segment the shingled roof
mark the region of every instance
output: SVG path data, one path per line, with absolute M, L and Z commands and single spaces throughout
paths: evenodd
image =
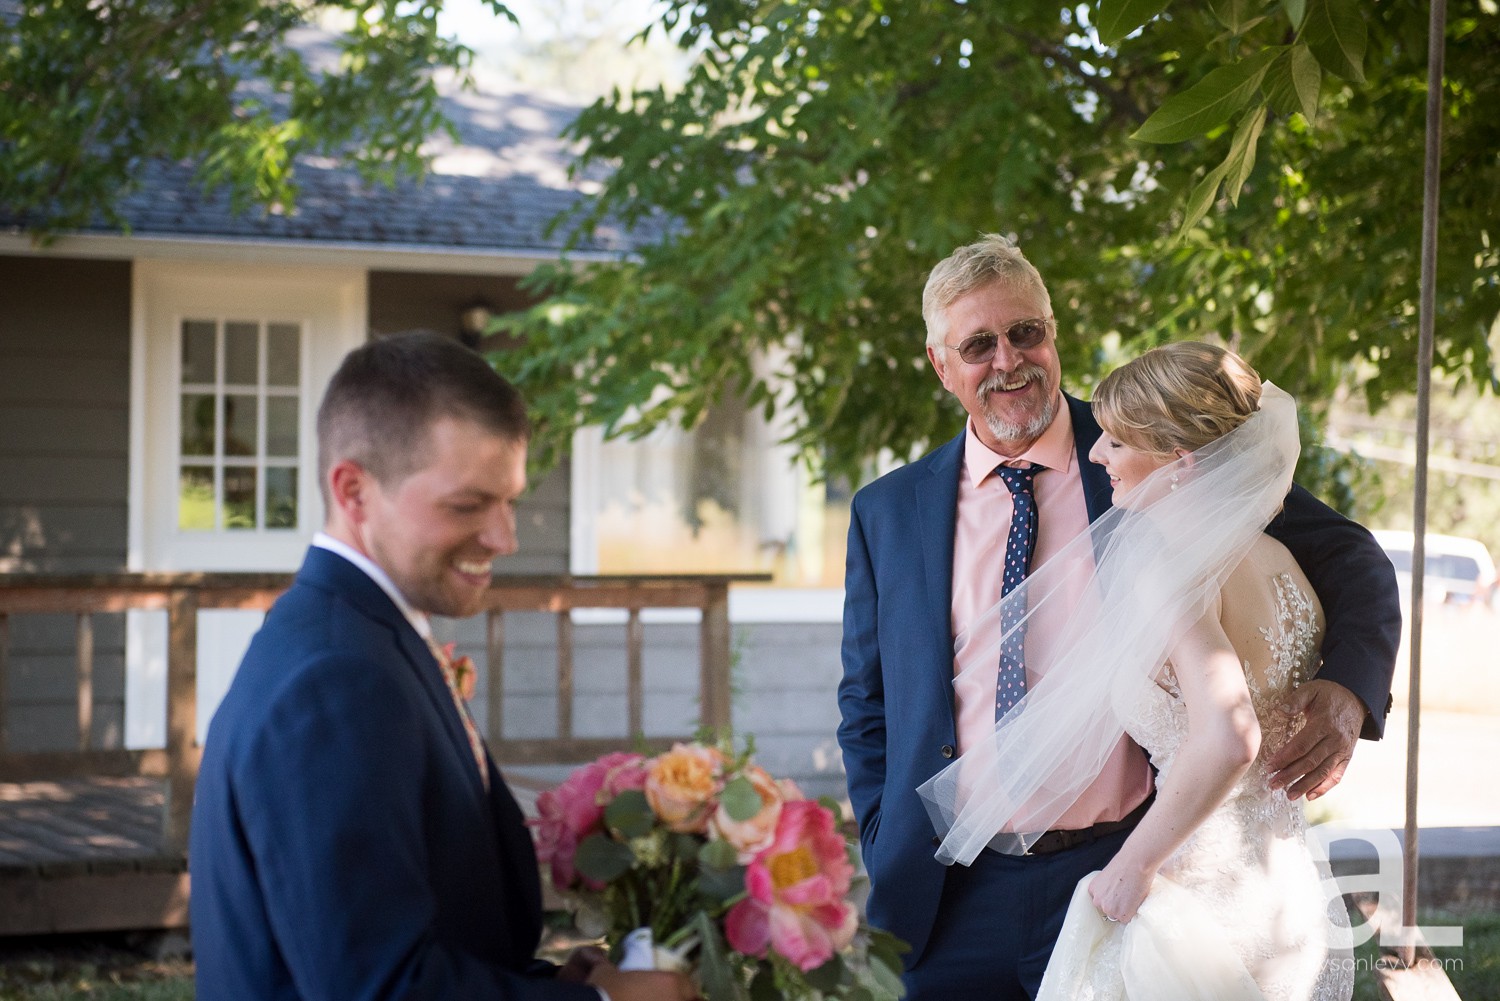
M 117 206 L 131 236 L 292 242 L 301 245 L 367 246 L 371 249 L 452 249 L 533 255 L 561 250 L 563 233 L 547 234 L 547 223 L 582 197 L 589 183 L 567 177 L 573 151 L 558 135 L 581 109 L 564 98 L 527 92 L 478 70 L 475 90 L 463 90 L 454 83 L 443 84 L 445 112 L 458 130 L 458 141 L 434 140 L 432 169 L 421 181 L 402 181 L 394 187 L 365 182 L 352 166 L 308 158 L 297 160 L 295 176 L 300 189 L 294 212 L 269 212 L 257 207 L 234 213 L 225 189 L 206 194 L 194 180 L 194 164 L 156 161 L 145 165 L 138 187 Z M 620 228 L 605 225 L 577 250 L 607 253 L 628 251 L 634 240 Z M 331 48 L 322 32 L 299 28 L 298 49 Z M 25 229 L 25 217 L 0 205 L 0 232 Z M 117 233 L 121 230 L 99 220 L 80 231 L 92 234 Z

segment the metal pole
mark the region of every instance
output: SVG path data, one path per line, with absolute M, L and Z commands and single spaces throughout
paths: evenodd
M 1431 372 L 1434 348 L 1436 260 L 1440 171 L 1442 96 L 1445 50 L 1446 0 L 1432 0 L 1430 7 L 1420 291 L 1420 329 L 1418 369 L 1411 609 L 1406 810 L 1402 921 L 1405 930 L 1417 927 L 1419 845 L 1417 819 L 1420 705 L 1420 680 L 1425 562 Z M 1411 967 L 1415 958 L 1415 939 L 1401 945 L 1400 955 L 1404 964 Z

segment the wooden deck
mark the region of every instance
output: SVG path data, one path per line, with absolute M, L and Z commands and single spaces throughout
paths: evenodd
M 132 777 L 102 777 L 0 784 L 0 935 L 100 931 L 127 928 L 183 927 L 187 925 L 188 880 L 185 856 L 166 849 L 162 823 L 167 788 L 163 779 Z

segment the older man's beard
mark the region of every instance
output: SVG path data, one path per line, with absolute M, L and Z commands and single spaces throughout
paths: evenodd
M 1040 411 L 1022 424 L 1008 420 L 988 408 L 988 394 L 1019 376 L 1028 382 L 1045 382 L 1047 372 L 1039 366 L 1029 365 L 1013 373 L 990 375 L 978 388 L 979 399 L 984 402 L 984 415 L 986 426 L 995 438 L 1003 442 L 1033 442 L 1045 432 L 1055 418 L 1057 406 L 1057 394 L 1050 395 L 1044 402 Z

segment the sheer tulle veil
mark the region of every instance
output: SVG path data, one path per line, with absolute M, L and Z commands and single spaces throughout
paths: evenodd
M 1208 610 L 1228 577 L 1282 505 L 1299 452 L 1295 401 L 1273 384 L 1264 383 L 1258 411 L 1235 430 L 1154 473 L 955 640 L 956 688 L 967 697 L 992 697 L 993 693 L 967 692 L 986 674 L 992 683 L 1008 603 L 1026 609 L 1016 629 L 1045 620 L 1049 630 L 1064 622 L 1037 658 L 1028 642 L 1027 665 L 1033 680 L 1025 697 L 998 722 L 991 736 L 918 788 L 941 840 L 937 859 L 968 865 L 1002 829 L 1020 834 L 1006 850 L 1023 852 L 1062 815 L 1096 777 L 1124 733 L 1123 713 L 1143 680 L 1157 674 L 1180 632 Z

